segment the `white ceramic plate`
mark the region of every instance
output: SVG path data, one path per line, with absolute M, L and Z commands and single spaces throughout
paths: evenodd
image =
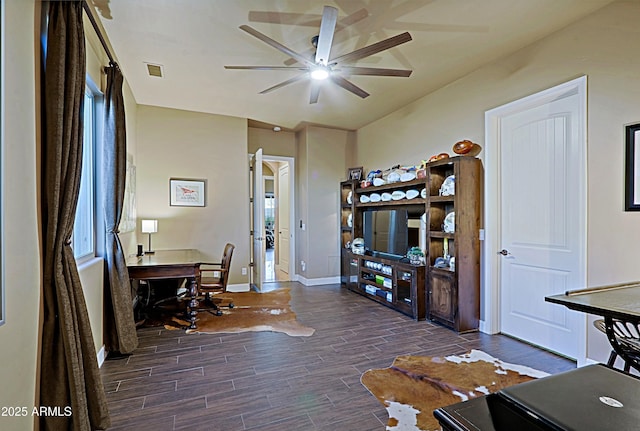
M 440 189 L 440 195 L 445 196 L 453 196 L 455 193 L 455 176 L 453 175 L 449 175 L 444 181 Z
M 359 199 L 361 203 L 369 203 L 370 201 L 370 199 L 368 195 L 361 195 Z
M 405 182 L 410 181 L 416 178 L 416 176 L 415 172 L 405 172 L 407 173 L 403 173 L 400 177 L 400 181 L 402 182 Z
M 413 199 L 419 196 L 420 194 L 421 193 L 414 189 L 413 189 L 406 191 L 406 198 L 409 199 Z
M 426 190 L 426 188 L 423 188 L 420 193 L 420 196 L 424 199 L 426 199 L 427 195 Z
M 444 232 L 449 233 L 454 233 L 455 231 L 455 212 L 451 212 L 445 217 L 444 224 Z
M 381 200 L 386 202 L 387 201 L 391 201 L 392 199 L 392 194 L 387 192 L 381 194 Z
M 396 172 L 391 172 L 387 177 L 387 181 L 388 183 L 392 183 L 400 181 L 400 174 L 399 174 Z
M 395 200 L 400 200 L 405 198 L 405 192 L 401 191 L 394 191 L 392 194 L 392 199 Z
M 374 178 L 373 181 L 373 185 L 376 186 L 380 186 L 384 184 L 386 184 L 385 183 L 384 179 L 380 178 Z
M 348 195 L 346 199 L 346 200 L 348 204 L 352 204 L 352 191 L 349 191 Z
M 377 193 L 372 193 L 370 196 L 370 201 L 373 202 L 380 202 L 381 200 L 381 195 Z

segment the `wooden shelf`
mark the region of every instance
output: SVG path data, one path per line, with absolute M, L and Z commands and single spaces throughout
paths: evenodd
M 478 329 L 480 305 L 480 203 L 482 199 L 482 162 L 474 157 L 459 156 L 426 164 L 426 178 L 362 188 L 358 182 L 341 182 L 341 199 L 345 200 L 348 193 L 352 193 L 353 205 L 341 204 L 342 261 L 341 279 L 347 288 L 417 319 L 427 318 L 460 332 L 474 331 Z M 422 239 L 427 256 L 427 265 L 414 267 L 408 263 L 375 256 L 354 255 L 344 247 L 346 241 L 359 237 L 364 238 L 363 225 L 364 215 L 379 210 L 390 210 L 404 208 L 415 217 L 426 213 L 426 238 Z M 414 190 L 421 192 L 425 188 L 427 192 L 426 198 L 407 199 L 362 203 L 359 196 L 386 192 Z M 433 267 L 435 259 L 444 255 L 445 251 L 456 260 L 455 269 Z M 440 189 L 446 178 L 455 174 L 455 194 L 451 196 L 439 196 Z M 441 230 L 446 216 L 453 210 L 456 214 L 455 232 L 447 233 Z M 363 273 L 381 276 L 391 280 L 391 288 L 383 286 L 375 281 L 362 278 Z M 365 266 L 366 261 L 380 262 L 392 268 L 391 274 Z M 352 213 L 353 228 L 345 230 L 346 214 Z M 378 295 L 367 293 L 362 286 L 371 286 L 370 290 L 377 289 Z M 408 280 L 402 280 L 402 274 L 408 274 Z

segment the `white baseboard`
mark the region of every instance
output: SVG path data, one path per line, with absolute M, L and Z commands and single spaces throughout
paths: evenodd
M 298 280 L 297 281 L 306 286 L 312 286 L 328 284 L 340 284 L 340 276 L 327 277 L 317 278 L 308 279 L 302 276 L 298 275 Z
M 491 328 L 490 325 L 487 325 L 484 320 L 480 320 L 479 323 L 479 332 L 486 333 L 484 334 L 494 335 L 498 333 L 496 332 L 491 332 Z
M 234 292 L 246 292 L 250 291 L 250 287 L 248 283 L 241 283 L 239 284 L 231 284 L 227 286 L 227 291 Z
M 105 347 L 103 344 L 100 349 L 97 353 L 97 357 L 98 365 L 99 369 L 103 364 L 104 363 L 106 356 L 106 352 Z

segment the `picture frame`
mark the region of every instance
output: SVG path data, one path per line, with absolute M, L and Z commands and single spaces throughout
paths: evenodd
M 170 196 L 170 206 L 204 207 L 206 204 L 206 181 L 202 179 L 188 179 L 172 178 L 169 180 Z
M 640 123 L 625 126 L 625 211 L 640 211 Z
M 359 167 L 353 167 L 348 169 L 347 174 L 347 179 L 350 180 L 355 180 L 359 181 L 362 179 L 363 173 L 363 167 L 361 166 Z

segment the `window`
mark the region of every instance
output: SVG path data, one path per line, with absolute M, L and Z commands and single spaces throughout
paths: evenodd
M 85 93 L 84 108 L 84 129 L 82 163 L 81 181 L 72 237 L 72 245 L 74 253 L 76 260 L 95 256 L 95 239 L 96 213 L 96 166 L 95 162 L 96 150 L 97 110 L 96 98 L 100 95 L 87 86 Z

